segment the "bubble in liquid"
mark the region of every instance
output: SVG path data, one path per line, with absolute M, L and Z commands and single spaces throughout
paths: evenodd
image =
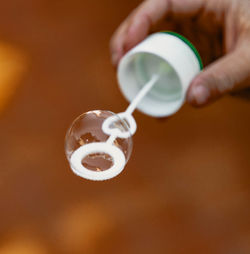
M 129 131 L 129 127 L 126 121 L 121 119 L 115 114 L 109 111 L 96 110 L 84 113 L 74 120 L 74 121 L 67 132 L 65 140 L 65 150 L 66 156 L 70 164 L 72 154 L 80 147 L 89 144 L 96 142 L 106 142 L 110 136 L 104 133 L 102 129 L 102 125 L 105 120 L 106 119 L 111 116 L 115 116 L 115 120 L 110 126 L 110 128 L 118 128 L 120 131 L 125 132 Z M 81 164 L 86 168 L 92 171 L 104 171 L 112 167 L 113 163 L 113 158 L 108 154 L 99 152 L 97 153 L 92 153 L 83 158 Z M 127 138 L 118 138 L 118 137 L 114 140 L 113 145 L 119 148 L 123 153 L 127 162 L 129 160 L 132 150 L 132 138 L 131 136 Z

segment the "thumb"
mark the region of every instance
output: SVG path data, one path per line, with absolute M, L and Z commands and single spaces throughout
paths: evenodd
M 250 80 L 250 71 L 249 67 L 250 63 L 250 54 L 249 49 L 245 48 L 238 48 L 218 60 L 207 67 L 199 74 L 192 81 L 187 93 L 187 100 L 191 105 L 196 106 L 203 106 L 215 100 L 221 96 L 234 90 L 237 90 L 245 87 Z

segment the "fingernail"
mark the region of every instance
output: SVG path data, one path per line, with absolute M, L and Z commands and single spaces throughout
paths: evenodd
M 190 90 L 190 94 L 187 99 L 189 103 L 194 104 L 192 103 L 196 103 L 198 105 L 202 105 L 207 102 L 210 96 L 210 92 L 209 91 L 205 86 L 199 85 L 194 87 L 193 87 L 191 91 Z

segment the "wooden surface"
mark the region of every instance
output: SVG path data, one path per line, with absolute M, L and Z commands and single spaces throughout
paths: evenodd
M 186 106 L 172 118 L 166 121 L 156 120 L 138 113 L 135 114 L 139 127 L 135 137 L 132 157 L 123 173 L 113 180 L 102 182 L 86 181 L 74 175 L 70 170 L 64 155 L 64 135 L 72 120 L 81 113 L 94 109 L 105 109 L 118 112 L 124 109 L 127 103 L 119 92 L 114 71 L 110 63 L 108 45 L 111 34 L 124 17 L 137 5 L 138 1 L 107 0 L 99 1 L 85 0 L 14 0 L 2 2 L 0 10 L 0 41 L 11 45 L 24 54 L 29 66 L 27 74 L 16 91 L 15 95 L 0 116 L 0 254 L 60 253 L 65 254 L 135 253 L 180 254 L 250 254 L 250 154 L 249 150 L 250 138 L 250 102 L 228 97 L 204 109 L 196 109 Z

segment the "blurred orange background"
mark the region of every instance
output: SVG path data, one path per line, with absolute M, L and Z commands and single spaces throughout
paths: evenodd
M 139 127 L 134 139 L 134 148 L 132 156 L 123 173 L 114 179 L 102 182 L 94 182 L 81 179 L 71 172 L 64 154 L 64 136 L 73 119 L 83 112 L 95 109 L 103 109 L 120 112 L 128 105 L 118 89 L 115 72 L 111 66 L 108 46 L 110 37 L 117 26 L 140 1 L 130 0 L 124 1 L 60 0 L 14 0 L 1 2 L 0 15 L 0 216 L 0 254 L 45 254 L 53 253 L 72 254 L 127 253 L 216 254 L 250 254 L 250 155 L 249 151 L 250 137 L 250 102 L 227 96 L 209 107 L 197 110 L 185 105 L 174 117 L 166 121 L 154 119 L 136 112 L 135 116 Z

